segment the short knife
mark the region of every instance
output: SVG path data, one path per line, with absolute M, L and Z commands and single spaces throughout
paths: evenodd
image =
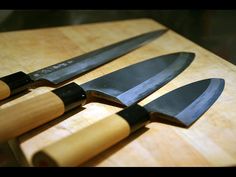
M 33 164 L 36 166 L 78 166 L 130 135 L 130 134 L 143 127 L 152 120 L 160 118 L 183 126 L 188 127 L 192 124 L 205 112 L 209 109 L 212 104 L 216 101 L 223 91 L 224 85 L 224 79 L 213 78 L 195 82 L 176 89 L 166 94 L 143 106 L 135 104 L 113 115 L 103 119 L 73 134 L 50 145 L 37 152 L 33 156 Z

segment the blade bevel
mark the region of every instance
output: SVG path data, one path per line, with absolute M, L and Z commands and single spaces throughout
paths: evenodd
M 192 61 L 193 55 L 189 53 L 181 53 L 171 65 L 167 68 L 166 69 L 147 80 L 135 87 L 118 96 L 118 98 L 121 102 L 127 106 L 128 106 L 137 102 L 145 97 L 163 86 L 183 71 L 183 70 L 189 66 Z M 152 86 L 152 87 L 149 86 L 153 85 Z M 145 91 L 140 91 L 143 90 Z
M 156 113 L 156 115 L 163 119 L 177 123 L 178 123 L 187 127 L 194 123 L 201 115 L 209 109 L 211 105 L 215 102 L 222 92 L 224 88 L 224 80 L 219 78 L 210 78 L 212 79 L 207 79 L 199 81 L 183 86 L 172 91 L 160 97 L 144 106 L 146 110 L 152 113 Z
M 95 68 L 99 66 L 115 59 L 149 42 L 160 36 L 168 30 L 165 29 L 163 30 L 157 30 L 139 35 L 107 46 L 101 48 L 70 59 L 56 64 L 52 65 L 28 74 L 31 78 L 31 79 L 35 81 L 40 80 L 46 80 L 52 83 L 57 84 L 62 82 L 75 76 L 83 73 Z
M 101 77 L 88 82 L 80 86 L 89 93 L 95 96 L 104 98 L 108 100 L 117 102 L 122 104 L 128 106 L 137 102 L 161 87 L 176 76 L 188 66 L 192 62 L 195 55 L 194 53 L 186 52 L 179 52 L 177 53 L 169 54 L 149 59 L 121 69 Z

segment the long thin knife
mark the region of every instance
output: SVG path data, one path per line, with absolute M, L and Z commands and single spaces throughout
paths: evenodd
M 195 56 L 195 53 L 179 52 L 180 53 L 175 53 L 152 58 L 124 68 L 85 83 L 80 86 L 75 83 L 67 84 L 67 85 L 25 101 L 0 110 L 0 142 L 20 135 L 25 132 L 41 125 L 64 114 L 64 112 L 68 111 L 74 108 L 85 104 L 88 97 L 99 97 L 128 106 L 137 102 L 150 94 L 164 85 L 180 73 L 189 66 Z
M 33 156 L 33 164 L 36 166 L 78 166 L 101 152 L 127 137 L 132 133 L 144 126 L 152 120 L 160 118 L 188 127 L 198 119 L 203 113 L 209 109 L 211 105 L 215 102 L 222 92 L 224 87 L 224 79 L 212 78 L 214 79 L 208 79 L 189 84 L 172 91 L 160 97 L 144 106 L 142 106 L 135 104 L 113 115 L 95 123 L 79 131 L 74 134 L 44 148 L 35 154 Z
M 157 38 L 163 34 L 168 30 L 165 29 L 163 30 L 158 30 L 142 34 L 107 46 L 93 51 L 70 59 L 47 67 L 33 72 L 28 74 L 21 71 L 8 75 L 4 77 L 0 78 L 0 100 L 4 99 L 10 96 L 23 91 L 29 88 L 33 83 L 38 82 L 45 80 L 53 84 L 58 84 L 80 74 L 84 73 L 121 56 L 128 53 L 137 48 Z

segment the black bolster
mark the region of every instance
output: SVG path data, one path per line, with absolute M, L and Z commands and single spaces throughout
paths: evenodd
M 125 119 L 129 124 L 131 129 L 131 132 L 133 132 L 142 127 L 145 126 L 146 123 L 149 122 L 150 118 L 149 113 L 142 107 L 136 104 L 130 106 L 123 110 L 117 113 L 119 115 Z
M 9 87 L 11 92 L 11 95 L 13 95 L 20 92 L 25 90 L 28 89 L 29 85 L 33 82 L 30 77 L 26 74 L 24 72 L 20 71 L 21 72 L 17 72 L 1 78 L 0 79 L 1 80 L 6 83 Z
M 79 106 L 84 105 L 84 104 L 86 100 L 86 93 L 80 86 L 75 83 L 71 83 L 59 88 L 52 91 L 54 93 L 63 101 L 65 108 L 65 112 L 70 110 L 74 108 Z

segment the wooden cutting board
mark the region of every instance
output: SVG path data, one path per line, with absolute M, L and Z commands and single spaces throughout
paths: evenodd
M 143 105 L 169 91 L 181 86 L 198 80 L 215 77 L 224 78 L 226 83 L 223 93 L 211 108 L 196 122 L 188 129 L 177 127 L 162 123 L 151 123 L 147 127 L 140 130 L 131 136 L 82 165 L 85 166 L 236 166 L 236 67 L 230 63 L 190 41 L 171 30 L 169 30 L 166 34 L 145 46 L 138 49 L 116 60 L 102 66 L 74 80 L 76 83 L 80 84 L 129 65 L 153 57 L 174 52 L 184 51 L 196 53 L 196 57 L 192 64 L 182 73 L 162 88 L 140 102 Z M 137 19 L 131 20 L 90 24 L 21 31 L 0 33 L 0 77 L 18 71 L 23 71 L 27 73 L 64 60 L 124 39 L 136 35 L 153 30 L 165 28 L 164 26 L 150 19 Z M 17 157 L 23 165 L 31 165 L 31 160 L 32 154 L 43 147 L 72 134 L 77 131 L 122 109 L 122 108 L 115 105 L 105 103 L 100 100 L 96 100 L 80 108 L 76 109 L 55 120 L 48 123 L 21 136 L 16 139 L 9 141 Z M 1 109 L 43 93 L 53 89 L 47 86 L 33 89 L 28 93 L 7 102 L 2 100 L 1 104 Z

